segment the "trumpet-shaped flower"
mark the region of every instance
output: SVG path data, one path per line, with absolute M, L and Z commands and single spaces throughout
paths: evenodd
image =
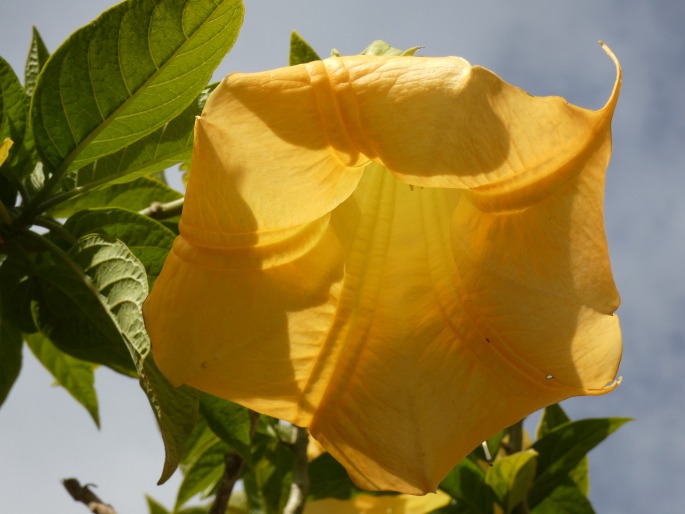
M 603 221 L 604 178 L 611 151 L 610 126 L 620 87 L 620 68 L 609 102 L 599 111 L 584 110 L 556 97 L 533 97 L 484 69 L 459 58 L 342 56 L 262 73 L 229 75 L 213 92 L 196 124 L 192 167 L 178 238 L 143 310 L 156 361 L 172 384 L 187 384 L 309 429 L 314 437 L 344 465 L 358 486 L 418 494 L 434 490 L 445 474 L 482 440 L 538 409 L 571 396 L 603 394 L 613 389 L 621 351 L 620 323 L 613 313 L 620 304 L 610 267 Z

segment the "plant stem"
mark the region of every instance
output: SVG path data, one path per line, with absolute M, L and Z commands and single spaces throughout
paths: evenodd
M 244 463 L 243 459 L 235 452 L 231 452 L 225 455 L 225 466 L 224 473 L 219 484 L 216 496 L 213 504 L 208 514 L 225 514 L 232 492 L 234 486 L 240 476 Z
M 158 220 L 165 219 L 181 214 L 184 203 L 184 199 L 183 197 L 167 203 L 154 202 L 148 207 L 139 211 L 139 214 Z
M 305 428 L 297 427 L 293 425 L 292 427 L 293 439 L 293 444 L 292 448 L 295 453 L 293 475 L 293 480 L 291 486 L 289 498 L 284 510 L 284 514 L 300 514 L 303 512 L 309 487 L 307 448 L 309 439 L 308 433 Z
M 103 502 L 96 494 L 91 491 L 88 484 L 82 486 L 77 479 L 73 478 L 63 479 L 63 484 L 73 499 L 86 505 L 92 513 L 99 514 L 116 514 L 116 512 L 112 506 Z
M 233 488 L 240 477 L 244 464 L 244 460 L 235 452 L 230 452 L 225 455 L 225 464 L 224 473 L 219 483 L 215 499 L 208 514 L 225 514 L 229 503 Z M 259 414 L 253 411 L 249 411 L 251 423 L 250 438 L 252 439 L 256 430 L 259 418 Z
M 59 235 L 63 240 L 71 245 L 77 244 L 78 239 L 66 230 L 62 224 L 50 218 L 43 216 L 36 216 L 33 221 L 35 225 L 43 227 Z
M 40 247 L 50 252 L 55 257 L 61 261 L 75 273 L 80 277 L 85 277 L 85 272 L 73 261 L 69 255 L 51 241 L 48 239 L 28 229 L 24 229 L 21 234 L 34 241 Z

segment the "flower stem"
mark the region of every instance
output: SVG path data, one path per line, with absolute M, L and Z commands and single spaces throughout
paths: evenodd
M 184 203 L 184 199 L 183 197 L 176 200 L 166 203 L 153 202 L 150 206 L 138 212 L 140 214 L 157 220 L 166 219 L 181 214 Z
M 307 448 L 309 439 L 308 433 L 305 428 L 297 427 L 292 425 L 294 459 L 293 480 L 291 486 L 289 499 L 284 509 L 284 514 L 300 514 L 303 512 L 309 487 Z

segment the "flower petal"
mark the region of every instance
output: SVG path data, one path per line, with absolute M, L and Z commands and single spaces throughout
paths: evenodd
M 9 151 L 13 143 L 9 138 L 5 138 L 0 145 L 0 165 L 2 165 L 7 158 L 9 154 Z
M 346 467 L 356 484 L 369 489 L 388 489 L 417 494 L 434 490 L 444 475 L 479 442 L 537 409 L 573 395 L 604 393 L 612 389 L 621 350 L 616 291 L 611 274 L 602 219 L 604 175 L 610 152 L 610 121 L 618 95 L 620 75 L 608 104 L 598 112 L 572 107 L 559 98 L 534 98 L 458 58 L 368 57 L 336 58 L 261 74 L 229 76 L 211 97 L 197 125 L 191 176 L 178 238 L 143 310 L 158 365 L 174 384 L 184 383 L 309 428 L 313 436 Z
M 306 502 L 304 514 L 424 514 L 448 505 L 451 497 L 439 490 L 436 494 L 430 494 L 419 497 L 407 495 L 384 495 L 380 496 L 360 495 L 348 500 L 326 499 Z

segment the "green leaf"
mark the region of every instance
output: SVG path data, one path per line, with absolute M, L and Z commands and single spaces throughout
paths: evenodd
M 49 57 L 49 53 L 35 25 L 32 29 L 32 39 L 25 67 L 25 80 L 24 87 L 28 96 L 32 95 L 39 75 Z
M 293 453 L 276 438 L 257 432 L 254 437 L 252 446 L 253 452 L 251 462 L 242 478 L 251 512 L 258 512 L 266 514 L 281 514 L 287 502 L 290 492 L 294 459 Z
M 177 467 L 183 453 L 185 444 L 195 425 L 198 413 L 198 392 L 186 386 L 176 388 L 170 385 L 157 367 L 150 352 L 150 344 L 142 315 L 142 304 L 148 293 L 147 283 L 142 265 L 122 242 L 108 240 L 98 235 L 88 235 L 79 240 L 79 250 L 76 260 L 86 271 L 106 298 L 108 306 L 125 338 L 139 374 L 141 386 L 147 395 L 161 430 L 165 448 L 165 462 L 159 483 L 166 481 Z
M 14 144 L 7 160 L 0 167 L 5 174 L 11 170 L 15 178 L 21 178 L 32 165 L 29 151 L 25 144 L 27 136 L 28 96 L 10 65 L 0 57 L 0 143 L 7 137 L 11 139 Z
M 412 56 L 415 52 L 422 47 L 415 47 L 405 50 L 398 49 L 381 40 L 375 40 L 360 53 L 363 55 L 390 56 Z
M 159 503 L 151 497 L 147 495 L 145 495 L 149 510 L 149 514 L 171 514 L 163 505 Z
M 627 418 L 605 418 L 601 419 L 588 419 L 565 423 L 556 427 L 534 443 L 532 448 L 539 453 L 537 475 L 529 500 L 532 507 L 537 505 L 568 477 L 569 473 L 577 466 L 588 452 L 621 426 L 631 420 Z
M 164 443 L 165 453 L 165 459 L 163 469 L 158 484 L 162 484 L 169 479 L 177 467 L 184 453 L 186 443 L 192 432 L 198 417 L 198 395 L 197 391 L 187 386 L 173 387 L 158 369 L 151 353 L 143 361 L 143 367 L 140 371 L 140 383 L 148 398 L 158 423 Z
M 570 419 L 559 404 L 554 404 L 545 408 L 542 415 L 536 431 L 536 438 L 539 439 L 543 437 L 547 434 L 554 428 L 570 421 Z M 580 490 L 587 496 L 589 489 L 589 463 L 587 457 L 583 458 L 574 469 L 569 472 L 569 476 L 577 485 Z
M 204 89 L 196 99 L 181 114 L 148 135 L 113 154 L 104 157 L 66 175 L 62 182 L 63 189 L 70 190 L 79 187 L 90 187 L 116 180 L 130 180 L 136 177 L 162 171 L 191 158 L 193 143 L 193 131 L 196 117 L 200 115 L 207 98 L 217 84 L 212 84 Z
M 116 152 L 149 134 L 182 113 L 206 85 L 216 67 L 234 43 L 242 23 L 244 7 L 241 0 L 128 0 L 108 10 L 96 20 L 74 33 L 51 57 L 40 75 L 34 92 L 31 110 L 31 119 L 39 152 L 48 170 L 59 173 L 80 168 L 91 162 Z
M 351 480 L 343 466 L 328 453 L 323 453 L 315 459 L 309 464 L 309 469 L 310 483 L 308 493 L 308 499 L 315 500 L 330 498 L 345 500 L 351 499 L 362 491 Z
M 5 318 L 1 308 L 0 309 L 0 406 L 3 404 L 19 374 L 22 363 L 22 339 L 20 331 L 17 329 Z M 0 307 L 3 305 L 0 300 Z
M 158 369 L 149 351 L 150 345 L 142 315 L 142 303 L 148 293 L 147 282 L 143 266 L 121 241 L 107 239 L 99 235 L 92 234 L 80 238 L 59 266 L 36 266 L 35 274 L 40 294 L 34 309 L 37 324 L 59 348 L 80 358 L 102 363 L 121 371 L 137 370 L 141 386 L 147 395 L 161 430 L 165 448 L 165 461 L 160 482 L 166 481 L 177 467 L 198 416 L 198 396 L 196 391 L 184 386 L 176 388 L 170 385 Z M 59 249 L 53 248 L 53 254 L 60 257 Z
M 69 394 L 86 409 L 98 427 L 100 426 L 97 395 L 94 386 L 94 365 L 90 363 L 74 358 L 61 351 L 46 337 L 41 332 L 25 336 L 27 344 L 35 356 L 51 374 L 59 385 L 66 389 Z
M 81 210 L 102 207 L 119 207 L 134 211 L 139 211 L 150 206 L 154 202 L 165 203 L 182 198 L 182 194 L 157 180 L 149 177 L 141 177 L 129 182 L 112 184 L 92 190 L 56 205 L 50 212 L 53 217 L 66 218 Z
M 25 333 L 32 333 L 37 330 L 31 312 L 31 303 L 35 296 L 35 288 L 32 276 L 32 268 L 30 258 L 19 250 L 6 256 L 0 256 L 0 285 L 0 303 L 3 309 L 2 316 L 10 321 L 13 326 Z
M 186 472 L 177 494 L 175 510 L 177 510 L 195 495 L 212 489 L 221 478 L 223 474 L 225 466 L 225 456 L 232 450 L 221 441 L 219 441 L 207 449 L 193 464 Z
M 152 284 L 160 272 L 176 236 L 173 232 L 157 221 L 129 210 L 118 208 L 97 208 L 80 211 L 66 221 L 64 227 L 77 238 L 93 232 L 97 232 L 123 242 L 143 265 L 148 277 L 148 287 Z
M 135 369 L 125 336 L 121 332 L 113 313 L 109 310 L 109 300 L 115 306 L 120 293 L 126 294 L 129 282 L 144 279 L 144 271 L 134 270 L 134 277 L 127 277 L 124 270 L 108 257 L 94 252 L 89 238 L 79 242 L 61 262 L 36 265 L 33 270 L 36 298 L 32 306 L 33 316 L 37 327 L 61 350 L 77 358 L 106 365 L 122 373 L 135 376 Z
M 457 502 L 458 506 L 468 507 L 467 511 L 473 514 L 493 514 L 493 505 L 496 501 L 496 495 L 489 485 L 485 481 L 485 476 L 482 470 L 474 463 L 470 459 L 465 458 L 454 468 L 450 472 L 441 483 L 438 487 L 458 501 Z
M 563 424 L 571 421 L 570 419 L 559 404 L 552 404 L 544 409 L 536 430 L 536 439 L 540 439 L 549 433 L 553 429 Z
M 199 457 L 203 453 L 211 446 L 221 440 L 212 432 L 208 426 L 204 417 L 200 415 L 191 432 L 186 441 L 184 452 L 180 464 L 181 469 L 185 473 Z
M 500 505 L 504 508 L 505 513 L 509 514 L 512 510 L 526 498 L 535 478 L 537 452 L 528 450 L 515 453 L 506 457 L 497 459 L 487 472 L 484 481 L 492 488 L 499 500 Z
M 576 485 L 572 480 L 567 478 L 560 484 L 556 488 L 531 510 L 531 514 L 595 514 L 591 504 L 584 494 Z
M 244 460 L 248 462 L 250 458 L 251 434 L 251 421 L 248 409 L 235 403 L 204 393 L 200 397 L 200 411 L 212 431 Z
M 320 58 L 314 50 L 294 29 L 291 34 L 290 42 L 289 65 L 296 65 L 310 62 L 320 60 Z

